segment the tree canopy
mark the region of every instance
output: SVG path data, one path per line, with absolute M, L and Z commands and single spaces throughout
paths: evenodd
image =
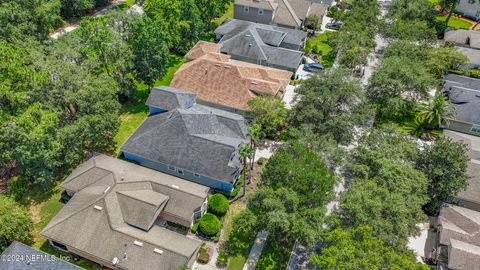
M 317 136 L 330 135 L 338 142 L 342 144 L 347 144 L 352 140 L 354 132 L 354 126 L 357 124 L 363 124 L 369 112 L 365 110 L 364 97 L 364 92 L 358 80 L 352 78 L 350 71 L 339 69 L 331 69 L 315 74 L 301 83 L 300 87 L 296 90 L 298 102 L 294 106 L 289 117 L 289 122 L 290 126 L 298 128 L 308 128 L 314 132 Z
M 415 258 L 412 252 L 401 252 L 385 245 L 380 238 L 374 236 L 370 227 L 365 226 L 360 227 L 348 230 L 337 229 L 327 233 L 324 239 L 324 246 L 320 254 L 313 254 L 310 259 L 312 266 L 322 269 L 331 269 L 354 270 L 360 269 L 367 270 L 396 269 L 411 269 L 424 270 L 431 269 L 426 265 L 415 262 Z
M 32 237 L 31 232 L 33 228 L 33 222 L 31 217 L 28 211 L 23 207 L 18 205 L 11 199 L 5 196 L 0 195 L 0 252 L 2 252 L 14 241 L 19 241 L 23 243 L 30 244 L 32 241 Z

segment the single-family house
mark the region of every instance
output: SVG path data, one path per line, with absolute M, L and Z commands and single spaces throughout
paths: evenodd
M 10 245 L 0 256 L 0 269 L 5 270 L 81 270 L 83 269 L 65 261 L 57 257 L 35 249 L 20 242 L 14 241 Z
M 438 237 L 436 253 L 436 257 L 438 264 L 438 269 L 467 270 L 477 270 L 480 264 L 480 212 L 475 211 L 457 206 L 447 204 L 442 207 L 438 220 Z
M 244 21 L 234 19 L 219 26 L 215 31 L 216 37 L 221 47 L 219 52 L 230 55 L 234 59 L 261 65 L 285 70 L 295 72 L 301 63 L 303 58 L 304 53 L 300 51 L 304 46 L 306 40 L 307 34 L 302 31 Z
M 299 29 L 303 27 L 309 16 L 317 16 L 321 21 L 332 1 L 292 0 L 234 0 L 234 18 L 236 19 L 259 23 L 275 25 L 288 28 Z
M 240 115 L 202 105 L 196 104 L 194 95 L 184 95 L 182 90 L 165 87 L 159 87 L 153 89 L 149 96 L 147 104 L 153 112 L 130 137 L 125 144 L 121 147 L 124 157 L 141 165 L 222 191 L 229 192 L 233 190 L 242 171 L 242 163 L 239 156 L 238 149 L 243 144 L 248 143 L 247 128 L 244 117 Z M 188 96 L 192 100 L 185 100 Z M 176 107 L 170 103 L 176 103 Z
M 250 111 L 247 102 L 254 97 L 261 95 L 268 95 L 282 98 L 290 81 L 292 73 L 285 71 L 266 67 L 245 62 L 233 60 L 229 56 L 219 52 L 220 44 L 216 44 L 202 41 L 200 41 L 186 55 L 188 62 L 182 65 L 175 74 L 171 83 L 171 87 L 178 88 L 197 95 L 197 103 L 240 114 Z
M 206 210 L 209 188 L 207 187 L 125 161 L 103 155 L 97 155 L 87 160 L 73 171 L 61 185 L 68 195 L 72 196 L 60 211 L 41 232 L 55 248 L 72 253 L 111 269 L 149 270 L 153 269 L 172 270 L 185 266 L 194 267 L 201 242 L 169 229 L 168 224 L 190 227 Z
M 455 11 L 462 14 L 466 17 L 468 17 L 475 20 L 479 20 L 480 18 L 480 4 L 478 1 L 466 0 L 460 0 L 455 8 Z
M 478 79 L 452 74 L 448 74 L 445 79 L 444 84 L 444 95 L 448 98 L 455 108 L 457 112 L 455 119 L 451 119 L 449 124 L 444 128 L 456 131 L 477 136 L 480 136 L 480 79 Z
M 472 30 L 456 29 L 452 29 L 445 32 L 444 40 L 445 44 L 449 44 L 454 45 L 457 50 L 458 51 L 467 57 L 467 64 L 460 68 L 480 68 L 480 32 Z

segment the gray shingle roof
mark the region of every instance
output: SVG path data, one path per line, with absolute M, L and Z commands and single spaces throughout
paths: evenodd
M 449 99 L 453 104 L 456 109 L 457 113 L 457 120 L 469 123 L 476 124 L 480 124 L 480 79 L 478 79 L 462 76 L 450 74 L 445 77 L 444 89 Z
M 439 244 L 450 246 L 450 250 L 448 259 L 449 261 L 449 266 L 455 269 L 469 270 L 473 270 L 477 269 L 478 264 L 464 263 L 467 262 L 480 262 L 480 246 L 478 246 L 480 238 L 480 212 L 475 211 L 461 207 L 447 204 L 441 208 L 438 220 L 440 228 Z
M 230 158 L 240 145 L 247 142 L 247 130 L 244 118 L 239 115 L 197 104 L 187 109 L 179 109 L 148 117 L 122 147 L 120 151 L 140 156 L 148 160 L 179 168 L 228 183 L 233 182 L 235 173 L 242 167 L 237 157 L 231 162 Z
M 194 105 L 196 97 L 196 94 L 182 91 L 178 90 L 174 88 L 163 86 L 153 88 L 147 100 L 146 105 L 153 107 L 167 110 L 171 110 L 177 108 L 188 108 Z
M 35 249 L 20 242 L 14 241 L 2 254 L 2 258 L 0 261 L 0 269 L 5 270 L 78 270 L 83 269 L 58 258 L 52 258 L 52 255 L 43 252 Z
M 69 188 L 76 193 L 41 233 L 45 237 L 74 248 L 104 262 L 111 262 L 115 258 L 119 259 L 119 266 L 128 269 L 148 270 L 153 269 L 175 269 L 187 263 L 199 248 L 202 242 L 190 238 L 157 225 L 151 225 L 158 212 L 165 213 L 182 219 L 191 220 L 194 212 L 199 209 L 207 196 L 209 188 L 204 186 L 162 173 L 125 161 L 103 155 L 99 155 L 92 158 L 77 168 L 60 186 Z M 89 185 L 77 183 L 88 180 Z M 106 171 L 110 172 L 108 176 L 104 175 Z M 109 176 L 111 181 L 104 180 Z M 164 252 L 159 254 L 155 249 Z
M 301 61 L 303 56 L 303 52 L 295 50 L 279 47 L 282 42 L 299 46 L 303 44 L 306 38 L 306 33 L 302 31 L 244 21 L 235 19 L 218 27 L 215 31 L 216 34 L 223 37 L 220 41 L 221 46 L 221 52 L 232 55 L 237 55 L 258 60 L 263 60 L 270 64 L 292 68 L 297 68 Z
M 305 42 L 308 33 L 301 31 L 292 29 L 269 25 L 262 24 L 246 21 L 235 19 L 233 19 L 228 22 L 221 25 L 215 30 L 215 34 L 223 37 L 222 41 L 229 39 L 248 29 L 254 29 L 256 30 L 261 29 L 278 32 L 284 34 L 283 42 L 300 46 Z M 259 33 L 260 37 L 268 41 L 269 37 L 265 34 L 270 34 L 268 31 L 263 33 Z

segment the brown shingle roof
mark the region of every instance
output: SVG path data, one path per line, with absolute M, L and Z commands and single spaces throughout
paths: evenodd
M 290 80 L 292 73 L 285 71 L 239 61 L 231 60 L 229 56 L 208 50 L 214 46 L 200 41 L 187 55 L 188 59 L 193 60 L 184 64 L 175 74 L 170 87 L 172 87 L 186 90 L 197 94 L 197 98 L 210 103 L 222 105 L 246 111 L 248 110 L 247 101 L 252 98 L 260 94 L 275 96 L 283 96 L 284 91 Z M 205 52 L 201 57 L 200 52 Z

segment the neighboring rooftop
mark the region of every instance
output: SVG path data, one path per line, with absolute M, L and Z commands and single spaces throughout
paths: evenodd
M 327 9 L 331 5 L 331 1 L 292 0 L 235 0 L 236 5 L 246 6 L 268 10 L 273 10 L 275 13 L 272 23 L 289 27 L 298 28 L 302 27 L 306 18 L 312 15 L 316 15 L 320 18 L 322 18 Z
M 241 163 L 237 154 L 237 148 L 242 144 L 247 142 L 247 129 L 244 118 L 240 115 L 197 104 L 187 109 L 177 109 L 164 113 L 148 117 L 121 148 L 122 151 L 159 163 L 183 169 L 207 177 L 220 180 L 226 183 L 232 183 L 234 177 L 241 169 Z M 229 83 L 234 83 L 231 79 Z
M 471 160 L 468 164 L 467 174 L 469 179 L 468 180 L 468 184 L 467 189 L 458 193 L 456 197 L 468 201 L 475 203 L 480 205 L 480 160 Z
M 480 79 L 473 78 L 452 74 L 448 74 L 445 79 L 444 90 L 446 95 L 452 103 L 457 112 L 456 120 L 473 124 L 480 124 Z
M 190 107 L 195 104 L 196 96 L 195 94 L 177 90 L 178 89 L 164 86 L 160 86 L 162 87 L 157 87 L 153 88 L 146 102 L 146 105 L 158 108 L 162 108 L 166 110 L 172 110 L 176 108 L 180 108 L 185 109 Z
M 444 40 L 445 43 L 454 44 L 456 49 L 461 53 L 467 57 L 469 63 L 479 67 L 480 63 L 480 32 L 472 30 L 457 29 L 455 30 L 450 30 L 445 33 Z
M 35 249 L 20 242 L 15 241 L 1 254 L 0 265 L 0 269 L 5 270 L 80 270 L 83 269 L 51 255 Z
M 221 37 L 220 44 L 222 45 L 220 51 L 229 55 L 242 57 L 257 61 L 262 61 L 270 66 L 281 67 L 285 67 L 294 70 L 300 65 L 303 57 L 303 52 L 297 50 L 289 49 L 281 47 L 283 43 L 290 44 L 295 46 L 302 47 L 306 37 L 306 33 L 302 31 L 261 24 L 238 20 L 232 20 L 220 26 L 215 30 L 215 34 Z
M 444 134 L 445 136 L 450 138 L 455 141 L 460 141 L 466 144 L 469 150 L 468 154 L 471 159 L 475 159 L 480 160 L 480 137 L 454 131 L 445 129 Z
M 209 188 L 204 186 L 162 173 L 125 161 L 99 154 L 85 162 L 72 172 L 61 185 L 67 192 L 75 193 L 70 200 L 40 233 L 47 238 L 72 248 L 91 257 L 107 262 L 117 261 L 119 267 L 126 269 L 148 270 L 153 269 L 172 269 L 187 264 L 199 248 L 201 242 L 154 224 L 157 217 L 172 216 L 187 220 L 192 220 L 194 211 L 198 210 L 206 199 Z
M 206 46 L 206 42 L 198 42 L 187 55 L 192 61 L 187 62 L 176 72 L 171 84 L 172 87 L 183 89 L 190 92 L 196 93 L 198 100 L 206 102 L 210 104 L 215 104 L 245 111 L 249 110 L 247 103 L 250 99 L 260 95 L 283 96 L 285 90 L 290 81 L 292 73 L 285 71 L 239 61 L 231 60 L 229 56 L 218 52 L 214 53 L 210 53 L 199 54 L 205 50 L 201 49 Z
M 446 246 L 449 246 L 448 264 L 450 268 L 460 270 L 473 270 L 478 269 L 478 263 L 480 260 L 479 246 L 480 240 L 480 212 L 471 210 L 461 207 L 447 204 L 442 207 L 439 217 L 440 233 L 439 243 Z M 471 262 L 477 262 L 472 264 Z

